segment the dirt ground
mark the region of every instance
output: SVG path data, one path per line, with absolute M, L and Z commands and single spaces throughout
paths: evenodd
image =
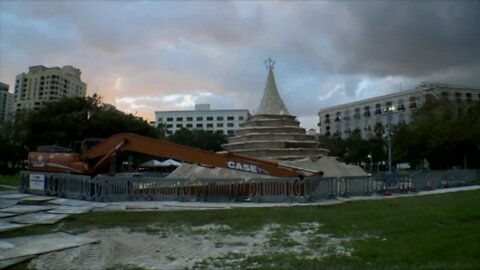
M 320 258 L 331 255 L 340 255 L 349 256 L 352 251 L 347 245 L 353 238 L 336 238 L 331 235 L 317 233 L 322 224 L 314 223 L 301 223 L 294 227 L 282 227 L 276 224 L 270 224 L 257 231 L 242 234 L 236 233 L 229 227 L 225 225 L 209 225 L 196 227 L 166 228 L 151 226 L 144 232 L 129 231 L 119 228 L 103 230 L 92 230 L 79 235 L 100 239 L 99 244 L 92 244 L 38 256 L 28 265 L 32 269 L 98 269 L 115 268 L 126 269 L 136 267 L 151 269 L 193 269 L 197 268 L 220 269 L 229 268 L 238 269 L 240 262 L 250 256 L 260 256 L 278 252 L 284 252 L 307 258 Z

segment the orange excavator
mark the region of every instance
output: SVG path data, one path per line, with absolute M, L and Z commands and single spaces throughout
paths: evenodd
M 74 153 L 52 149 L 29 153 L 28 160 L 28 167 L 29 171 L 34 171 L 66 173 L 93 175 L 108 173 L 113 159 L 117 156 L 119 152 L 126 151 L 135 152 L 155 156 L 174 159 L 190 163 L 208 167 L 219 167 L 248 172 L 279 177 L 290 177 L 321 176 L 323 173 L 295 167 L 269 160 L 232 153 L 216 153 L 163 141 L 129 133 L 121 133 L 112 136 L 106 139 L 86 139 L 82 143 L 78 153 Z

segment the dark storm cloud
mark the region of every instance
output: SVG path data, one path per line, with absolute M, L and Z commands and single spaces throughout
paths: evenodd
M 338 73 L 357 74 L 361 73 L 379 76 L 400 75 L 418 77 L 438 72 L 447 69 L 457 67 L 469 68 L 479 65 L 480 49 L 480 2 L 476 1 L 463 2 L 459 1 L 421 1 L 411 2 L 401 1 L 379 2 L 363 2 L 336 2 L 327 8 L 321 5 L 311 4 L 307 6 L 296 6 L 303 15 L 301 24 L 307 28 L 312 40 L 311 44 L 316 44 L 322 39 L 327 40 L 324 46 L 333 51 L 323 63 L 328 64 L 327 68 Z M 309 53 L 314 56 L 320 51 L 315 45 L 310 45 Z
M 466 84 L 480 84 L 480 2 L 436 1 L 408 2 L 404 1 L 318 2 L 314 1 L 292 2 L 242 2 L 94 1 L 0 1 L 0 80 L 11 84 L 17 74 L 27 71 L 28 66 L 40 64 L 51 66 L 74 65 L 82 70 L 82 77 L 88 84 L 89 94 L 96 92 L 105 97 L 106 102 L 118 103 L 119 109 L 141 111 L 149 118 L 155 110 L 192 108 L 194 102 L 211 103 L 213 108 L 246 108 L 252 111 L 256 110 L 265 84 L 266 70 L 262 60 L 270 56 L 276 59 L 275 74 L 278 88 L 290 112 L 298 116 L 307 127 L 316 127 L 316 114 L 320 108 L 410 88 L 424 80 Z

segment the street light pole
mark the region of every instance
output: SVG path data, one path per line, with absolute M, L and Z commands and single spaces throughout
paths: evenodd
M 391 172 L 392 172 L 392 159 L 391 138 L 390 129 L 389 127 L 388 144 L 388 171 Z
M 387 136 L 388 144 L 388 171 L 391 172 L 392 172 L 392 138 L 391 130 L 392 114 L 395 108 L 393 106 L 387 108 L 388 112 L 388 132 Z
M 369 154 L 367 157 L 369 158 L 370 162 L 369 166 L 370 164 L 370 173 L 373 173 L 372 168 L 373 162 L 373 158 L 371 150 Z

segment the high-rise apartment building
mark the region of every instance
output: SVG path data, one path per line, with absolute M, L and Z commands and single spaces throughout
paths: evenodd
M 41 65 L 29 67 L 29 72 L 17 75 L 16 78 L 14 93 L 14 111 L 18 111 L 23 109 L 32 110 L 39 109 L 45 103 L 59 100 L 65 97 L 79 96 L 84 97 L 86 94 L 86 83 L 82 82 L 80 76 L 82 72 L 78 69 L 71 66 L 56 67 L 48 68 Z
M 239 128 L 240 125 L 249 117 L 249 110 L 210 110 L 210 104 L 195 104 L 195 110 L 177 111 L 155 111 L 155 126 L 157 126 L 161 123 L 165 125 L 167 134 L 173 134 L 182 128 L 193 129 L 200 129 L 213 132 L 219 131 L 227 135 L 233 135 L 235 130 Z
M 416 88 L 387 95 L 341 105 L 322 109 L 318 112 L 319 122 L 319 133 L 322 135 L 329 135 L 338 134 L 345 138 L 355 129 L 360 130 L 363 138 L 368 138 L 373 135 L 375 124 L 380 123 L 387 128 L 391 125 L 395 125 L 401 122 L 407 123 L 411 122 L 412 112 L 419 107 L 429 98 L 448 98 L 446 99 L 468 102 L 473 102 L 480 99 L 480 86 L 472 86 L 432 83 L 425 82 L 420 84 Z
M 4 83 L 0 82 L 0 125 L 1 125 L 6 121 L 7 121 L 9 116 L 11 112 L 11 108 L 13 103 L 13 94 L 9 92 L 9 85 Z

